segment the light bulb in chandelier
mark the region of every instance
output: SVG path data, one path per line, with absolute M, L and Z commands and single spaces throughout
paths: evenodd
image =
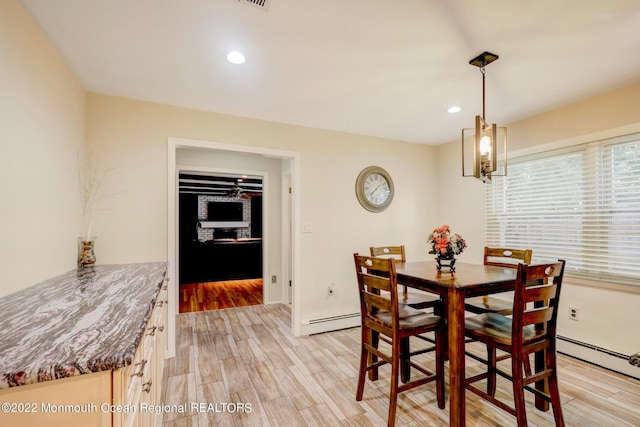
M 485 135 L 481 137 L 480 142 L 480 151 L 481 155 L 490 155 L 492 150 L 492 146 L 491 137 L 487 135 Z

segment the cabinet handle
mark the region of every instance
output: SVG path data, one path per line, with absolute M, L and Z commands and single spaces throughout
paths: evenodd
M 159 329 L 155 326 L 154 326 L 150 328 L 149 329 L 149 333 L 148 331 L 147 335 L 152 336 L 154 336 L 156 331 L 156 329 Z
M 142 385 L 142 391 L 148 393 L 150 393 L 151 389 L 152 381 L 150 378 L 150 380 Z
M 130 375 L 132 377 L 139 376 L 137 377 L 142 377 L 143 375 L 144 368 L 148 360 L 144 359 L 142 361 L 135 364 L 134 365 L 134 366 L 138 366 L 140 367 L 138 371 Z

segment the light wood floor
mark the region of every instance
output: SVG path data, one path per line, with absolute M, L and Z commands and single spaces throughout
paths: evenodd
M 239 307 L 261 304 L 263 303 L 263 279 L 257 279 L 235 280 L 189 284 L 180 285 L 180 296 L 179 312 L 182 313 Z
M 385 426 L 388 406 L 389 367 L 381 368 L 380 378 L 375 384 L 367 380 L 363 400 L 357 403 L 355 396 L 359 351 L 359 328 L 355 328 L 298 338 L 293 337 L 290 331 L 290 312 L 288 306 L 276 304 L 177 315 L 177 357 L 166 361 L 164 375 L 163 404 L 195 403 L 218 404 L 218 412 L 204 413 L 188 413 L 166 412 L 162 426 Z M 561 398 L 567 427 L 640 426 L 640 381 L 559 354 Z M 437 407 L 433 384 L 427 384 L 401 394 L 398 400 L 397 426 L 448 426 L 449 408 L 442 410 Z M 515 426 L 514 418 L 467 392 L 467 426 Z M 553 426 L 552 414 L 535 411 L 532 396 L 527 396 L 529 426 Z M 230 403 L 251 404 L 251 412 L 222 410 L 223 405 Z M 510 399 L 509 383 L 498 376 L 498 395 Z M 415 358 L 421 362 L 432 367 L 433 352 Z M 467 358 L 469 373 L 478 371 L 478 364 Z

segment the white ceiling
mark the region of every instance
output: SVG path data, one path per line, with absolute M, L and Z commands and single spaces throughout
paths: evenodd
M 482 78 L 479 70 L 467 61 L 486 50 L 498 54 L 500 59 L 486 67 L 486 121 L 504 125 L 563 105 L 640 82 L 640 0 L 271 0 L 266 11 L 236 0 L 21 0 L 89 91 L 266 120 L 437 145 L 460 138 L 461 127 L 472 127 L 474 116 L 482 113 Z M 241 50 L 248 60 L 242 65 L 233 65 L 224 58 L 230 50 Z M 464 111 L 454 115 L 445 112 L 452 105 L 460 105 Z

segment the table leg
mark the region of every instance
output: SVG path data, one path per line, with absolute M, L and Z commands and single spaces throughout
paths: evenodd
M 410 359 L 410 343 L 409 338 L 406 338 L 401 341 L 401 353 L 400 374 L 402 383 L 406 383 L 410 381 L 411 375 L 410 366 L 408 362 Z
M 449 362 L 450 422 L 449 426 L 464 426 L 466 421 L 465 396 L 465 345 L 464 322 L 464 296 L 461 291 L 455 288 L 450 288 L 448 292 L 447 311 L 448 340 L 449 352 Z
M 535 353 L 534 360 L 534 368 L 535 372 L 540 372 L 546 370 L 546 363 L 545 358 L 544 351 L 540 351 Z M 545 400 L 541 397 L 536 395 L 535 398 L 535 407 L 539 410 L 544 411 L 548 411 L 550 408 L 549 402 Z M 535 382 L 535 388 L 543 392 L 548 395 L 549 392 L 548 387 L 548 383 L 547 379 Z
M 534 369 L 535 373 L 544 371 L 546 368 L 545 351 L 540 351 L 535 353 L 534 360 Z M 539 410 L 544 411 L 548 411 L 550 408 L 549 402 L 545 400 L 541 397 L 536 395 L 535 398 L 535 407 Z M 549 392 L 548 387 L 548 380 L 544 379 L 535 383 L 535 388 L 539 390 L 548 395 Z M 538 308 L 545 305 L 538 301 L 534 303 L 534 307 Z M 536 325 L 537 328 L 544 327 L 544 325 Z

